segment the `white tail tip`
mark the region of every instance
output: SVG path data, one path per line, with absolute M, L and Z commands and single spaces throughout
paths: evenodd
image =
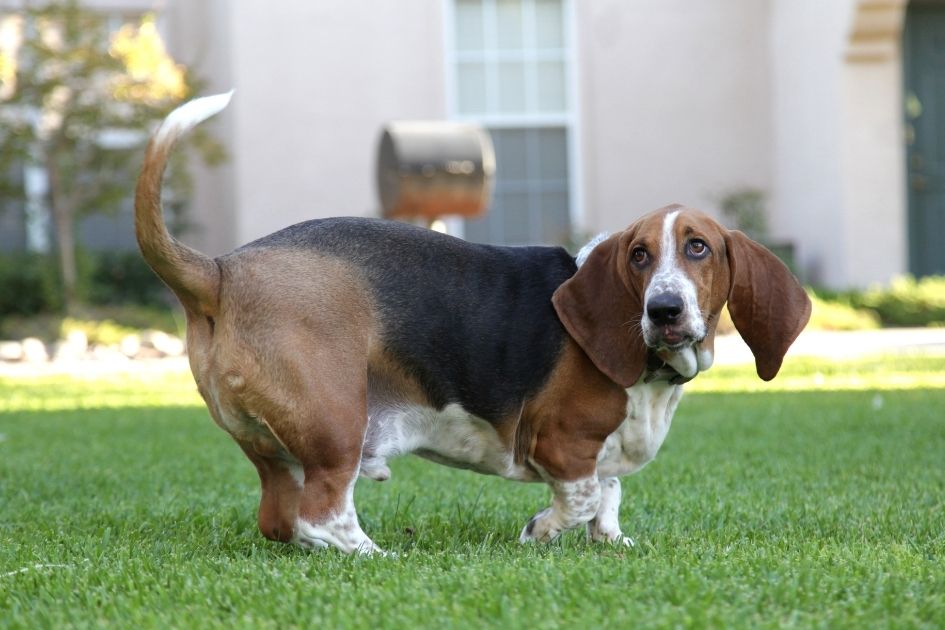
M 174 110 L 166 117 L 155 135 L 155 141 L 160 144 L 173 140 L 205 120 L 225 109 L 231 100 L 234 90 L 226 93 L 194 99 L 185 103 Z

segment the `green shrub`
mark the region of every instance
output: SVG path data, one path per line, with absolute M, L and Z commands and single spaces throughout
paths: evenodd
M 31 253 L 0 254 L 0 316 L 9 315 L 18 315 L 27 316 L 43 312 L 58 311 L 61 307 L 60 290 L 55 260 L 48 256 Z
M 77 331 L 84 333 L 90 344 L 117 345 L 127 336 L 136 333 L 136 329 L 121 326 L 110 320 L 83 320 L 71 318 L 64 318 L 61 324 L 60 337 L 65 339 L 71 333 Z
M 168 293 L 166 287 L 146 263 L 138 251 L 109 251 L 95 254 L 85 298 L 89 303 L 99 305 L 122 304 L 134 304 L 156 306 L 168 304 Z
M 814 330 L 826 330 L 839 331 L 876 329 L 880 327 L 880 319 L 872 310 L 857 308 L 844 301 L 830 301 L 820 298 L 814 291 L 808 290 L 812 303 L 812 313 L 808 328 Z
M 806 329 L 811 330 L 845 331 L 854 330 L 866 330 L 880 328 L 880 319 L 873 311 L 853 306 L 847 297 L 833 297 L 833 299 L 825 299 L 812 289 L 808 288 L 807 292 L 812 302 L 812 310 L 811 317 Z M 720 334 L 734 333 L 735 329 L 727 307 L 721 313 L 717 329 Z
M 930 276 L 917 280 L 909 275 L 895 280 L 886 288 L 877 287 L 858 295 L 853 293 L 851 300 L 854 305 L 875 311 L 885 326 L 945 326 L 945 276 Z
M 129 332 L 150 329 L 160 330 L 183 337 L 185 333 L 185 321 L 182 313 L 168 308 L 149 307 L 134 305 L 86 306 L 81 308 L 74 319 L 55 313 L 43 313 L 31 315 L 12 315 L 0 318 L 0 339 L 21 339 L 27 337 L 36 337 L 51 343 L 77 329 L 86 333 L 90 341 L 109 344 L 116 343 Z
M 77 287 L 82 304 L 101 306 L 132 304 L 165 308 L 173 302 L 167 289 L 136 251 L 83 252 L 77 256 L 79 279 Z M 62 309 L 61 287 L 57 262 L 54 256 L 34 253 L 0 254 L 0 317 L 37 315 L 41 313 L 59 313 Z

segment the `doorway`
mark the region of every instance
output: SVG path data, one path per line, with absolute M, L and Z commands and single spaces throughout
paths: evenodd
M 945 3 L 912 2 L 907 9 L 903 43 L 908 203 L 908 229 L 909 271 L 916 276 L 945 274 Z

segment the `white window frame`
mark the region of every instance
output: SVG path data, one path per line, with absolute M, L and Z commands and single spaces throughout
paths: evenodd
M 456 23 L 455 0 L 442 0 L 443 12 L 443 30 L 446 117 L 451 120 L 478 123 L 488 128 L 532 128 L 561 127 L 565 129 L 568 147 L 568 197 L 570 228 L 572 233 L 579 234 L 586 230 L 587 226 L 583 203 L 584 180 L 582 167 L 581 120 L 578 63 L 578 46 L 574 0 L 562 0 L 563 37 L 564 55 L 555 58 L 564 61 L 566 109 L 564 113 L 504 113 L 468 114 L 460 111 L 458 102 L 457 65 L 464 55 L 456 49 L 455 33 Z M 448 233 L 461 237 L 465 236 L 465 220 L 453 216 L 446 221 Z M 494 99 L 497 93 L 495 72 L 487 72 L 487 98 Z M 494 24 L 496 0 L 482 0 L 487 15 L 486 24 Z M 488 50 L 489 58 L 502 59 L 502 51 Z M 525 60 L 540 58 L 540 53 L 530 49 Z M 525 95 L 533 94 L 535 90 L 527 89 Z M 520 53 L 515 52 L 515 60 L 521 59 Z M 522 0 L 524 4 L 531 4 L 534 0 Z

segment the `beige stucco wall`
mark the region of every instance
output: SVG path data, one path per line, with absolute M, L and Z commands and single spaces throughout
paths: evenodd
M 866 286 L 907 271 L 906 203 L 903 178 L 904 166 L 901 109 L 901 18 L 905 3 L 895 0 L 834 0 L 773 0 L 771 19 L 771 45 L 775 141 L 773 146 L 774 182 L 771 211 L 776 235 L 796 243 L 801 270 L 809 281 L 837 287 Z M 881 244 L 882 254 L 878 256 L 875 244 Z
M 176 0 L 177 20 L 194 19 L 202 21 L 203 37 L 181 30 L 177 42 L 185 60 L 190 56 L 197 69 L 210 79 L 212 90 L 236 88 L 235 100 L 215 127 L 230 148 L 230 166 L 201 179 L 193 216 L 208 227 L 193 237 L 196 243 L 216 253 L 298 221 L 325 216 L 375 214 L 378 206 L 374 182 L 375 147 L 382 124 L 392 119 L 445 117 L 445 88 L 442 2 L 438 0 L 404 0 L 367 5 L 339 0 L 298 0 L 275 3 L 234 3 L 215 0 L 199 9 L 191 2 Z
M 903 0 L 856 0 L 852 27 L 848 33 L 842 80 L 843 101 L 842 158 L 845 233 L 844 271 L 840 286 L 866 286 L 873 283 L 884 283 L 908 270 L 908 208 L 905 171 L 905 133 L 903 117 L 903 88 L 902 31 L 907 1 Z M 870 244 L 880 244 L 878 250 Z
M 770 190 L 772 184 L 771 161 L 772 123 L 767 35 L 768 7 L 767 0 L 638 0 L 599 0 L 576 3 L 579 56 L 586 214 L 590 228 L 620 229 L 642 214 L 674 201 L 715 212 L 719 196 L 738 188 L 752 187 Z
M 771 194 L 772 226 L 775 237 L 794 242 L 801 271 L 809 279 L 838 283 L 843 277 L 844 224 L 841 163 L 841 74 L 845 43 L 844 38 L 851 20 L 851 3 L 847 0 L 824 2 L 817 0 L 774 0 L 770 22 L 771 78 L 773 89 L 774 140 L 772 146 L 774 179 Z
M 885 30 L 885 55 L 849 55 L 856 31 L 867 23 L 864 40 L 874 47 L 877 39 L 869 24 L 884 7 L 904 4 L 903 0 L 633 0 L 574 1 L 582 199 L 579 226 L 584 230 L 619 229 L 644 212 L 676 200 L 715 212 L 719 196 L 739 187 L 756 187 L 768 192 L 773 238 L 794 243 L 805 279 L 838 287 L 884 281 L 906 269 L 906 218 L 900 113 L 901 65 L 896 28 Z M 173 53 L 209 80 L 208 92 L 237 88 L 232 108 L 211 123 L 230 148 L 231 161 L 221 169 L 200 172 L 193 218 L 204 227 L 186 238 L 208 252 L 219 253 L 293 222 L 320 216 L 375 213 L 377 205 L 373 179 L 374 144 L 381 124 L 395 118 L 443 117 L 446 113 L 443 0 L 414 0 L 366 5 L 341 0 L 234 3 L 223 0 L 165 0 L 166 28 Z M 876 256 L 864 243 L 883 243 L 884 255 Z

